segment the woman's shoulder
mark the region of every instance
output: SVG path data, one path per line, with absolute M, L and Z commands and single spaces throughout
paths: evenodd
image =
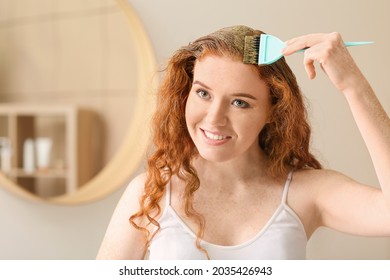
M 130 182 L 126 188 L 126 189 L 122 197 L 122 199 L 135 206 L 135 205 L 138 207 L 133 207 L 139 210 L 140 208 L 140 202 L 141 198 L 145 195 L 148 196 L 151 194 L 147 192 L 145 192 L 145 185 L 147 182 L 148 177 L 148 173 L 147 172 L 143 172 L 134 177 Z M 166 201 L 166 192 L 165 190 L 161 197 L 157 203 L 158 204 L 161 211 L 154 216 L 154 218 L 158 219 L 161 215 L 165 207 Z
M 294 171 L 293 175 L 293 179 L 297 185 L 301 186 L 301 188 L 321 188 L 325 186 L 329 186 L 341 181 L 350 180 L 347 176 L 337 171 L 330 169 L 312 169 L 306 168 L 308 169 L 302 169 Z
M 337 187 L 337 186 L 344 176 L 340 173 L 336 171 L 328 169 L 302 169 L 294 171 L 288 196 L 288 204 L 297 214 L 304 225 L 308 238 L 317 229 L 320 224 L 320 214 L 318 205 L 322 200 L 326 199 L 327 193 L 329 193 L 333 187 Z
M 354 181 L 354 180 L 347 176 L 337 171 L 330 169 L 301 169 L 301 170 L 294 171 L 290 189 L 291 189 L 290 195 L 295 197 L 301 203 L 317 203 L 321 200 L 326 199 L 329 193 L 336 192 L 341 188 L 346 185 Z
M 293 176 L 290 187 L 289 196 L 292 200 L 297 201 L 302 204 L 306 204 L 310 205 L 318 203 L 321 200 L 325 199 L 330 192 L 337 191 L 344 185 L 349 182 L 354 181 L 347 176 L 337 171 L 330 169 L 303 169 L 294 171 Z
M 142 172 L 134 177 L 130 182 L 127 187 L 128 188 L 144 189 L 143 188 L 144 186 L 147 178 L 147 174 L 146 172 Z
M 144 172 L 135 176 L 127 185 L 124 192 L 122 196 L 122 200 L 131 201 L 138 201 L 141 196 L 142 196 L 144 192 L 144 188 L 147 176 L 148 175 Z

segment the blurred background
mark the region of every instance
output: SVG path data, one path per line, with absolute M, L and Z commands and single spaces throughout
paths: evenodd
M 93 112 L 97 117 L 99 125 L 99 143 L 100 166 L 96 172 L 111 160 L 124 137 L 137 102 L 136 93 L 139 64 L 134 56 L 134 45 L 136 38 L 130 36 L 127 15 L 116 0 L 0 0 L 0 105 L 12 102 L 27 104 L 73 104 Z M 387 80 L 390 73 L 387 67 L 390 63 L 387 51 L 390 47 L 389 27 L 390 19 L 387 14 L 390 9 L 390 2 L 383 0 L 365 1 L 361 0 L 329 1 L 297 0 L 293 1 L 233 0 L 216 1 L 212 0 L 185 1 L 181 0 L 127 0 L 128 4 L 134 9 L 142 23 L 154 49 L 157 65 L 156 72 L 164 67 L 167 60 L 175 50 L 199 37 L 223 27 L 240 24 L 251 26 L 286 40 L 292 37 L 314 32 L 340 32 L 345 41 L 375 41 L 374 45 L 349 49 L 351 53 L 371 83 L 387 112 L 390 112 L 390 98 Z M 114 208 L 125 188 L 125 184 L 102 199 L 81 205 L 65 206 L 26 200 L 0 187 L 0 259 L 94 259 Z M 322 72 L 312 81 L 308 81 L 302 65 L 302 54 L 295 54 L 287 59 L 297 78 L 305 95 L 313 131 L 312 147 L 315 154 L 327 168 L 336 169 L 361 182 L 377 186 L 378 182 L 369 156 L 344 99 L 333 87 Z M 347 235 L 327 229 L 319 229 L 308 243 L 308 259 L 390 259 L 390 238 L 369 238 Z M 5 129 L 5 122 L 0 116 L 0 132 Z M 54 125 L 43 121 L 43 130 Z M 145 168 L 142 162 L 134 176 Z M 64 145 L 59 143 L 57 153 L 61 153 Z M 60 161 L 57 166 L 65 165 Z

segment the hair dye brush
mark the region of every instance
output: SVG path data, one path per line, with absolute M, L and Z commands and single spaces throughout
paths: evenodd
M 268 34 L 260 34 L 262 35 L 248 36 L 245 37 L 245 45 L 243 62 L 247 64 L 269 65 L 275 62 L 280 59 L 283 55 L 280 51 L 286 46 L 283 41 L 276 37 Z M 370 44 L 374 42 L 366 42 L 345 42 L 345 46 L 356 46 Z M 306 48 L 299 51 L 303 51 L 308 48 Z

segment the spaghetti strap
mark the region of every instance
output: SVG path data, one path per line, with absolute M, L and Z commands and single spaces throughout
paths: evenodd
M 294 170 L 291 170 L 288 175 L 285 184 L 282 197 L 282 204 L 286 204 L 287 200 L 288 190 L 292 179 L 293 171 Z
M 165 205 L 161 215 L 159 219 L 160 220 L 165 216 L 167 212 L 170 207 L 171 197 L 171 185 L 169 181 L 166 186 L 165 193 Z
M 171 185 L 170 181 L 169 181 L 166 188 L 166 207 L 169 206 L 170 206 L 171 198 Z

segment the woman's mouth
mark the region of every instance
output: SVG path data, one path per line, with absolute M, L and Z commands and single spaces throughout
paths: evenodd
M 208 142 L 213 144 L 217 143 L 221 144 L 226 142 L 227 140 L 231 139 L 231 136 L 229 136 L 223 135 L 218 133 L 205 130 L 201 129 L 201 132 L 202 130 L 204 137 L 205 135 L 206 140 L 210 140 Z

